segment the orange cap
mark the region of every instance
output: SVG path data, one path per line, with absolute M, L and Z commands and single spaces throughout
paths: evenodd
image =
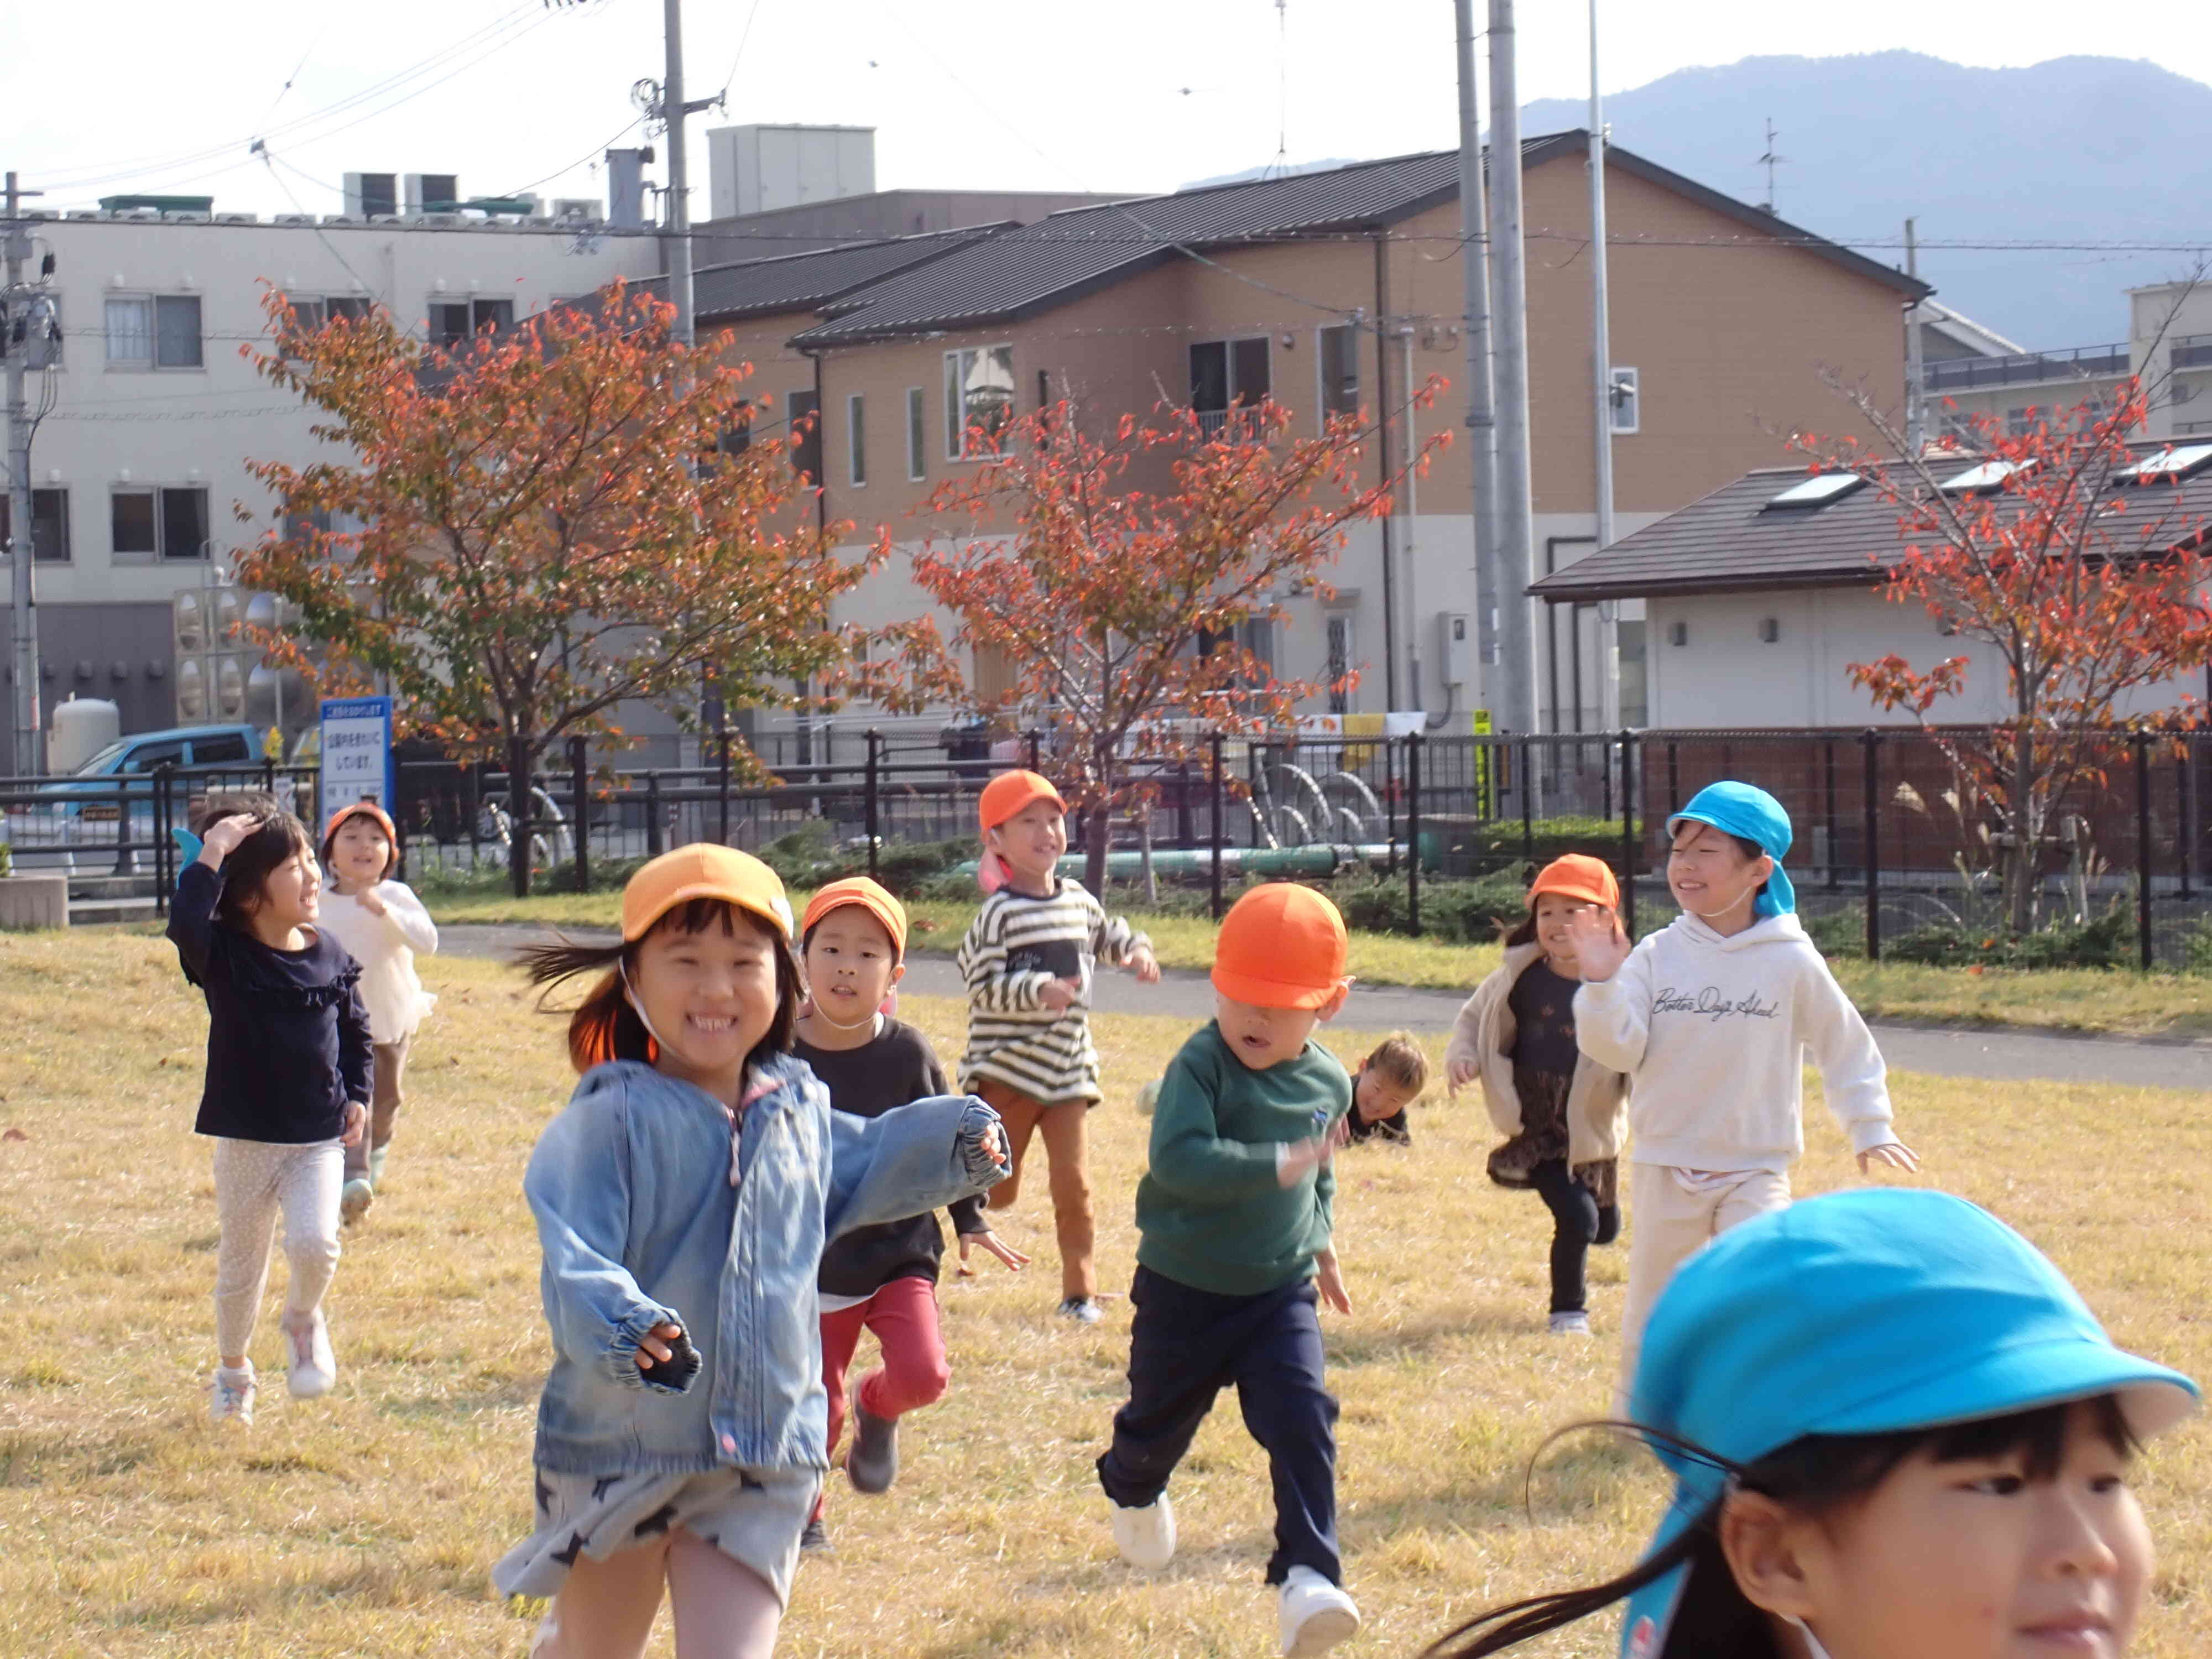
M 800 935 L 803 939 L 824 917 L 836 909 L 853 905 L 866 909 L 884 927 L 894 945 L 896 955 L 902 960 L 908 928 L 908 917 L 900 901 L 876 881 L 863 876 L 834 881 L 816 891 L 801 917 Z
M 1310 887 L 1279 881 L 1255 887 L 1238 900 L 1220 925 L 1212 977 L 1216 990 L 1232 1000 L 1261 1006 L 1310 1009 L 1324 1006 L 1346 982 L 1348 941 L 1342 917 L 1332 902 Z
M 1531 904 L 1540 894 L 1550 893 L 1616 910 L 1620 908 L 1620 894 L 1615 877 L 1605 861 L 1588 854 L 1567 854 L 1554 860 L 1538 873 L 1528 891 Z
M 351 817 L 365 815 L 373 817 L 396 848 L 398 838 L 393 821 L 375 801 L 363 799 L 347 803 L 337 809 L 327 820 L 323 840 L 325 848 L 343 823 Z
M 624 888 L 622 908 L 623 937 L 627 943 L 636 943 L 672 908 L 698 897 L 723 901 L 769 922 L 788 943 L 793 933 L 792 912 L 781 882 L 774 871 L 758 859 L 738 850 L 710 843 L 693 843 L 666 853 L 641 866 Z
M 1048 779 L 1032 770 L 1014 770 L 994 776 L 981 793 L 979 816 L 981 828 L 987 831 L 1002 824 L 1036 800 L 1049 800 L 1065 813 L 1066 802 Z

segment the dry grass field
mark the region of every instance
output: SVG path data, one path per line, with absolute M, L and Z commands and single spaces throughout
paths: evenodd
M 253 1431 L 217 1434 L 204 1417 L 216 1221 L 207 1144 L 191 1134 L 205 1018 L 158 939 L 99 933 L 0 939 L 0 1659 L 523 1655 L 536 1610 L 494 1597 L 488 1567 L 530 1524 L 530 1429 L 546 1350 L 520 1170 L 535 1135 L 568 1090 L 555 1023 L 527 1012 L 511 975 L 482 961 L 428 963 L 441 1006 L 422 1038 L 386 1193 L 348 1243 L 330 1305 L 343 1376 L 332 1397 L 296 1403 L 282 1389 L 273 1291 L 255 1349 L 267 1382 Z M 1553 1452 L 1522 1499 L 1528 1460 L 1550 1428 L 1604 1408 L 1613 1346 L 1544 1336 L 1543 1207 L 1486 1184 L 1480 1110 L 1434 1100 L 1415 1109 L 1413 1149 L 1354 1148 L 1341 1165 L 1340 1242 L 1356 1313 L 1328 1323 L 1341 1421 L 1341 1502 L 1348 1578 L 1369 1622 L 1351 1652 L 1410 1656 L 1454 1620 L 1489 1601 L 1610 1571 L 1633 1557 L 1660 1495 L 1641 1455 L 1589 1437 Z M 1014 1659 L 1272 1655 L 1273 1600 L 1258 1584 L 1269 1521 L 1263 1462 L 1225 1401 L 1176 1482 L 1184 1553 L 1158 1577 L 1135 1576 L 1114 1556 L 1091 1468 L 1122 1388 L 1127 1305 L 1088 1332 L 1058 1322 L 1042 1180 L 1006 1229 L 1048 1258 L 1018 1279 L 995 1268 L 944 1291 L 954 1390 L 907 1425 L 901 1484 L 880 1500 L 832 1486 L 836 1557 L 803 1566 L 782 1650 L 787 1655 Z M 2093 1087 L 1995 1085 L 1898 1077 L 1899 1120 L 1937 1183 L 1993 1206 L 2057 1257 L 2122 1340 L 2212 1377 L 2212 1126 L 2207 1097 Z M 2195 1426 L 2156 1446 L 2139 1474 L 2162 1558 L 2138 1655 L 2183 1659 L 2212 1646 L 2212 1431 Z M 1115 1019 L 1098 1030 L 1111 1100 L 1093 1118 L 1106 1283 L 1126 1283 L 1145 1125 L 1127 1103 L 1189 1030 L 1176 1022 Z M 1855 1179 L 1827 1117 L 1812 1103 L 1805 1192 Z M 1625 1261 L 1619 1248 L 1594 1256 L 1594 1312 L 1601 1334 L 1613 1328 Z M 957 1054 L 961 1010 L 915 1000 L 906 1012 Z M 1600 1623 L 1531 1653 L 1609 1656 L 1614 1632 Z M 1335 1041 L 1349 1057 L 1362 1042 L 1356 995 Z

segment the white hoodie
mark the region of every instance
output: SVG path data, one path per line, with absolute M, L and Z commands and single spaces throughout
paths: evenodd
M 378 884 L 375 890 L 385 908 L 382 916 L 373 915 L 359 903 L 357 896 L 325 889 L 318 922 L 362 965 L 359 990 L 369 1018 L 373 1042 L 389 1045 L 406 1039 L 416 1030 L 436 999 L 424 990 L 415 968 L 416 953 L 434 954 L 438 947 L 438 931 L 421 901 L 404 884 L 387 879 Z
M 1742 933 L 1725 937 L 1686 912 L 1663 930 L 1644 939 L 1609 981 L 1583 983 L 1574 1003 L 1578 1045 L 1586 1056 L 1632 1077 L 1632 1160 L 1708 1171 L 1786 1170 L 1802 1153 L 1802 1054 L 1808 1048 L 1821 1073 L 1826 1099 L 1859 1153 L 1895 1139 L 1885 1066 L 1873 1037 L 1793 913 L 1761 918 Z

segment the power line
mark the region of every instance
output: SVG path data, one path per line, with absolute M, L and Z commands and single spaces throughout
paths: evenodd
M 619 130 L 577 160 L 540 178 L 501 193 L 503 198 L 511 198 L 520 197 L 593 160 L 644 121 L 647 117 L 641 112 L 634 117 Z
M 727 75 L 716 102 L 724 106 L 742 60 L 760 9 L 760 0 L 753 0 Z

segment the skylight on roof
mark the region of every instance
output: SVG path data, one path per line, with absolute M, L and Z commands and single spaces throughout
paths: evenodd
M 2164 448 L 2113 474 L 2118 483 L 2146 483 L 2154 482 L 2178 482 L 2189 477 L 2212 462 L 2212 443 L 2195 443 Z
M 1939 487 L 1943 494 L 1967 494 L 1995 489 L 2016 474 L 2027 469 L 2033 463 L 1998 460 L 1992 460 L 1978 465 L 1942 482 Z
M 1789 508 L 1820 507 L 1853 490 L 1864 482 L 1861 476 L 1850 471 L 1818 473 L 1803 479 L 1771 499 L 1766 504 L 1767 507 Z

